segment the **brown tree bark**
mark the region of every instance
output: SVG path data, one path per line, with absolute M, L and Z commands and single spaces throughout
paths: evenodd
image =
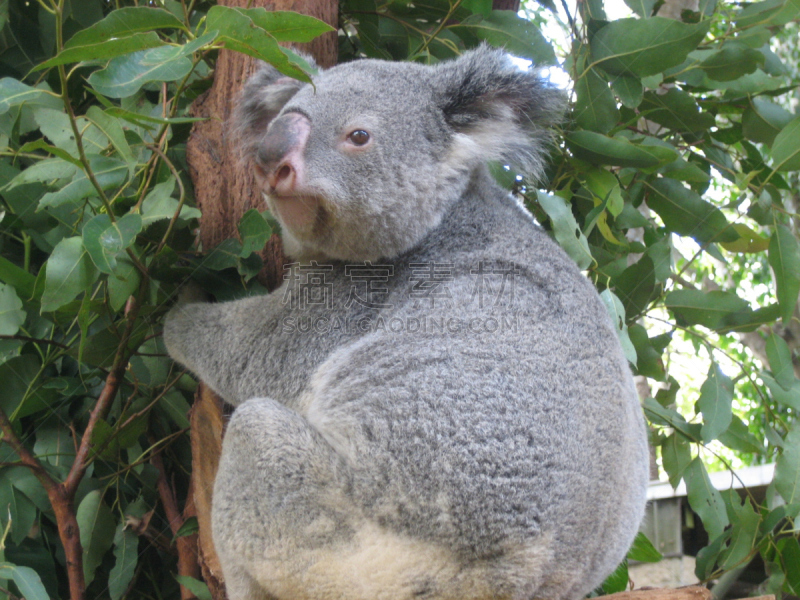
M 242 215 L 251 208 L 264 209 L 265 205 L 256 187 L 252 173 L 239 161 L 235 140 L 226 137 L 227 124 L 238 93 L 244 83 L 257 67 L 257 61 L 251 57 L 222 49 L 218 58 L 212 88 L 196 100 L 192 107 L 191 115 L 206 118 L 195 125 L 187 145 L 187 160 L 198 204 L 203 214 L 200 226 L 199 241 L 203 250 L 207 251 L 223 241 L 237 235 L 237 225 Z M 185 516 L 195 510 L 199 525 L 198 557 L 204 578 L 215 600 L 225 599 L 224 582 L 211 538 L 210 517 L 213 483 L 219 458 L 224 427 L 223 404 L 206 386 L 201 385 L 192 410 L 191 421 L 193 507 L 186 506 Z M 338 26 L 338 0 L 220 0 L 218 4 L 237 7 L 264 7 L 270 10 L 291 10 L 318 18 L 334 27 Z M 285 259 L 277 236 L 273 236 L 261 254 L 265 264 L 258 280 L 271 291 L 280 284 Z M 337 60 L 338 44 L 336 31 L 320 37 L 308 44 L 296 45 L 299 49 L 311 54 L 322 68 L 333 66 Z

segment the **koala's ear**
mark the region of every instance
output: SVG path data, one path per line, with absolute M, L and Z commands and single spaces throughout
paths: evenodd
M 238 101 L 231 118 L 232 129 L 243 158 L 247 159 L 266 132 L 267 126 L 289 100 L 306 84 L 293 78 L 284 75 L 267 63 L 263 63 L 247 82 L 240 93 Z M 301 54 L 311 67 L 317 68 L 315 61 L 309 55 Z
M 546 147 L 552 136 L 552 127 L 562 119 L 566 103 L 566 94 L 546 81 L 535 69 L 523 71 L 512 63 L 504 51 L 484 45 L 463 54 L 459 59 L 436 66 L 433 83 L 438 92 L 438 103 L 447 122 L 455 131 L 453 152 L 454 160 L 501 160 L 514 165 L 535 178 L 541 175 Z

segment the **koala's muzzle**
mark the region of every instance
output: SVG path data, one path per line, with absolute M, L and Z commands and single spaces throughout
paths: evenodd
M 257 151 L 256 172 L 262 183 L 267 187 L 270 194 L 281 196 L 292 196 L 304 182 L 304 165 L 303 154 L 310 131 L 310 123 L 306 117 L 298 113 L 287 113 L 272 122 Z

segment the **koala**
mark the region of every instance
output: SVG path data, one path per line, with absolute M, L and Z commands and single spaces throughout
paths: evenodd
M 285 250 L 291 258 L 282 287 L 268 295 L 221 303 L 182 303 L 169 312 L 163 333 L 169 353 L 235 408 L 227 428 L 213 495 L 212 532 L 230 599 L 321 600 L 487 600 L 576 600 L 594 589 L 623 560 L 643 517 L 648 477 L 646 429 L 631 375 L 613 324 L 591 283 L 518 202 L 495 182 L 486 163 L 512 164 L 535 177 L 541 173 L 552 126 L 562 117 L 564 97 L 535 71 L 518 70 L 501 50 L 481 47 L 434 66 L 361 59 L 319 72 L 308 86 L 265 66 L 245 85 L 232 127 L 268 206 L 281 225 Z

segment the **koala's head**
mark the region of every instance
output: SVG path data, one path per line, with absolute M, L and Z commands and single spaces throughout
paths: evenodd
M 542 151 L 549 138 L 549 128 L 562 114 L 563 96 L 533 71 L 527 73 L 515 67 L 502 51 L 483 47 L 436 66 L 368 60 L 353 61 L 322 72 L 313 78 L 314 87 L 283 76 L 270 67 L 264 67 L 246 84 L 234 117 L 243 155 L 253 167 L 269 207 L 282 225 L 286 253 L 297 259 L 322 257 L 347 260 L 389 259 L 413 247 L 438 224 L 452 203 L 463 194 L 477 168 L 488 160 L 503 160 L 536 177 L 542 168 Z

